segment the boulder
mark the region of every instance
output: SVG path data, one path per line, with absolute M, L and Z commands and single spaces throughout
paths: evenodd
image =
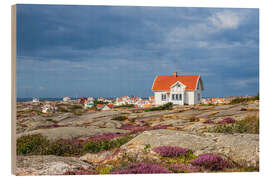
M 63 157 L 50 155 L 48 156 L 17 156 L 16 167 L 16 175 L 61 175 L 68 171 L 74 171 L 74 170 L 82 168 L 87 169 L 93 169 L 92 165 L 89 164 L 82 161 L 77 158 L 71 157 Z
M 114 151 L 104 151 L 97 153 L 88 153 L 83 156 L 82 155 L 79 159 L 85 162 L 96 165 L 109 162 L 112 161 L 117 161 L 120 157 L 121 159 L 121 154 L 119 149 L 118 149 Z

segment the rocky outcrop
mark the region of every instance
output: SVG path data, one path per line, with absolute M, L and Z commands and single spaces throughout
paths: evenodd
M 94 165 L 102 164 L 113 161 L 116 161 L 122 157 L 122 152 L 121 154 L 119 148 L 118 150 L 112 151 L 105 151 L 97 153 L 88 153 L 81 157 L 79 159 L 85 162 L 87 162 Z
M 88 137 L 94 135 L 106 133 L 117 133 L 115 132 L 123 133 L 128 132 L 128 131 L 120 129 L 108 128 L 104 128 L 90 127 L 86 128 L 78 127 L 59 127 L 57 128 L 46 129 L 42 129 L 31 131 L 26 133 L 22 133 L 17 135 L 17 138 L 25 135 L 34 134 L 40 134 L 49 138 L 50 139 L 54 140 L 59 139 L 68 139 L 80 137 Z
M 80 160 L 77 158 L 69 157 L 51 156 L 53 155 L 49 156 L 18 156 L 17 158 L 16 167 L 17 165 L 16 171 L 16 175 L 61 175 L 65 173 L 65 172 L 72 171 L 82 168 L 87 169 L 92 169 L 91 165 Z
M 258 134 L 221 134 L 211 133 L 197 134 L 190 132 L 178 131 L 174 130 L 160 129 L 161 130 L 146 131 L 133 139 L 126 144 L 120 148 L 132 150 L 130 149 L 142 149 L 148 144 L 152 147 L 150 148 L 161 146 L 177 146 L 190 149 L 197 155 L 206 153 L 210 153 L 221 154 L 231 159 L 237 163 L 241 165 L 248 166 L 257 166 L 259 161 L 259 138 Z

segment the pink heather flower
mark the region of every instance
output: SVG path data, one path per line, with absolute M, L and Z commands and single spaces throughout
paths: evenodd
M 197 158 L 192 161 L 191 164 L 197 166 L 201 166 L 207 169 L 214 170 L 219 170 L 230 167 L 228 161 L 223 158 L 222 157 L 218 155 L 208 154 L 204 154 L 202 155 L 201 155 Z
M 169 169 L 155 164 L 149 163 L 131 163 L 133 164 L 129 164 L 127 167 L 117 171 L 112 172 L 112 174 L 148 174 L 165 173 L 172 173 L 172 172 L 168 170 Z
M 233 118 L 227 117 L 229 118 L 226 118 L 221 121 L 220 120 L 220 124 L 226 124 L 231 123 L 235 123 L 235 120 Z
M 191 150 L 175 146 L 158 146 L 160 147 L 156 147 L 152 149 L 155 152 L 159 154 L 164 157 L 171 157 L 180 156 L 184 156 L 190 152 L 191 152 Z

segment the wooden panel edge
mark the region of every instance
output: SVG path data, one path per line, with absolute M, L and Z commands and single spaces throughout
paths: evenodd
M 16 173 L 16 127 L 16 57 L 17 47 L 16 40 L 17 42 L 16 33 L 16 14 L 17 10 L 16 9 L 16 5 L 12 5 L 11 8 L 11 92 L 12 90 L 11 95 L 11 173 L 15 175 Z

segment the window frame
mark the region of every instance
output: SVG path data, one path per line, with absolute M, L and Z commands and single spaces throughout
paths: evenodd
M 167 97 L 166 94 L 161 94 L 161 101 L 166 101 Z

